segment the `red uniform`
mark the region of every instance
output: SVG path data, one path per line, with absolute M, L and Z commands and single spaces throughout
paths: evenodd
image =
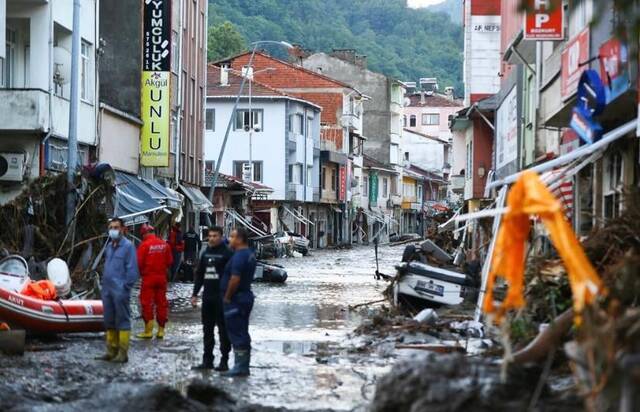
M 140 273 L 142 280 L 140 298 L 142 309 L 142 316 L 145 323 L 154 320 L 154 306 L 155 304 L 156 318 L 159 326 L 164 327 L 168 318 L 168 304 L 166 296 L 167 288 L 167 269 L 171 267 L 173 260 L 171 249 L 167 243 L 153 234 L 148 234 L 139 246 L 137 252 L 137 259 Z

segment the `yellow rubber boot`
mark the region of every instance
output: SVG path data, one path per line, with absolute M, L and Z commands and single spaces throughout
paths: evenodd
M 156 334 L 156 338 L 161 340 L 164 339 L 165 333 L 165 327 L 163 326 L 158 325 L 158 329 Z
M 145 328 L 144 332 L 142 332 L 136 335 L 137 338 L 142 339 L 152 339 L 153 337 L 153 326 L 154 322 L 153 321 L 149 321 L 145 323 Z
M 115 363 L 128 363 L 128 354 L 130 338 L 130 331 L 120 330 L 118 336 L 118 352 L 116 356 L 112 361 Z
M 104 355 L 94 358 L 97 360 L 109 361 L 113 360 L 116 356 L 118 352 L 118 340 L 119 338 L 117 330 L 106 330 L 106 352 Z

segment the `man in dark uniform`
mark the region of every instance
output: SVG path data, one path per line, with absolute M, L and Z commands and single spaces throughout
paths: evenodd
M 231 348 L 224 321 L 224 315 L 220 285 L 220 280 L 225 268 L 233 253 L 222 241 L 223 231 L 219 226 L 208 229 L 208 246 L 202 250 L 195 276 L 193 295 L 191 301 L 193 307 L 197 306 L 198 296 L 200 289 L 204 285 L 202 308 L 202 318 L 204 338 L 204 351 L 202 364 L 194 367 L 195 370 L 203 370 L 214 369 L 213 363 L 214 359 L 213 351 L 215 344 L 214 330 L 217 325 L 220 343 L 221 360 L 215 371 L 228 371 L 228 359 Z
M 257 262 L 254 252 L 248 246 L 248 232 L 243 228 L 237 228 L 232 233 L 230 239 L 230 245 L 234 251 L 234 255 L 225 268 L 224 275 L 220 283 L 221 290 L 224 294 L 224 315 L 228 333 L 234 352 L 234 367 L 225 375 L 233 377 L 248 376 L 250 372 L 251 339 L 249 333 L 249 320 L 254 302 L 254 297 L 251 287 L 255 272 Z

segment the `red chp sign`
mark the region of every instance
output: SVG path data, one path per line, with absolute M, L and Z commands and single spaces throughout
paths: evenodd
M 568 42 L 561 56 L 561 96 L 563 100 L 568 98 L 575 94 L 582 73 L 589 68 L 588 59 L 589 61 L 590 33 L 588 27 L 579 34 Z
M 527 0 L 528 6 L 527 11 L 524 17 L 525 22 L 524 39 L 529 40 L 564 40 L 564 12 L 562 0 Z

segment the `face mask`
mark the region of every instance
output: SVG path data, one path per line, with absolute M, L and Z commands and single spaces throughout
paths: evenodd
M 120 231 L 116 229 L 109 229 L 108 233 L 109 237 L 113 240 L 118 240 L 120 237 Z

